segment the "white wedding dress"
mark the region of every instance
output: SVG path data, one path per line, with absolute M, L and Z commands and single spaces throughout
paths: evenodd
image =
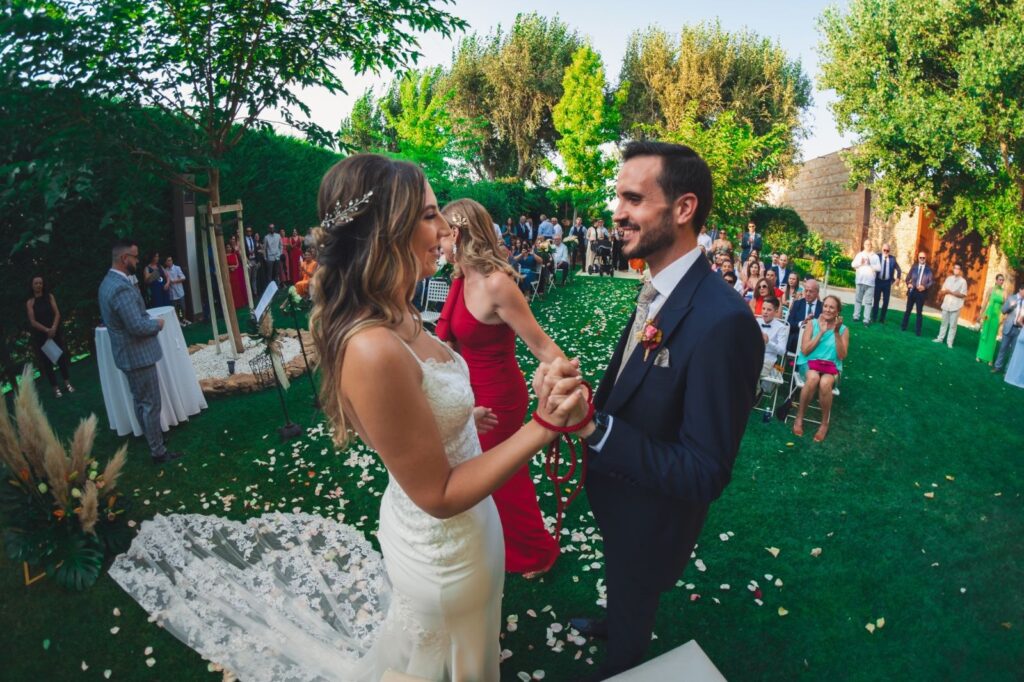
M 241 522 L 203 515 L 160 515 L 144 523 L 130 550 L 116 559 L 109 573 L 159 624 L 209 660 L 224 666 L 244 681 L 377 681 L 388 668 L 428 680 L 489 681 L 499 679 L 499 640 L 505 553 L 500 522 L 491 497 L 453 518 L 440 520 L 421 511 L 392 479 L 381 499 L 379 531 L 383 559 L 357 529 L 310 514 L 272 514 Z M 453 362 L 422 361 L 423 388 L 436 419 L 450 464 L 456 465 L 481 453 L 472 414 L 474 401 L 464 360 L 452 352 Z

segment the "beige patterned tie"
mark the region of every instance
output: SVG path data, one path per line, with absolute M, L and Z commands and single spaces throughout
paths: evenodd
M 634 320 L 629 334 L 616 379 L 617 381 L 628 361 L 638 345 L 637 337 L 642 332 L 647 321 L 649 308 L 658 293 L 652 282 L 646 281 L 639 295 Z

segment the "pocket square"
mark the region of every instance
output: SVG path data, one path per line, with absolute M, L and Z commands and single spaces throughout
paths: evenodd
M 655 355 L 654 366 L 659 367 L 668 368 L 670 365 L 670 356 L 668 348 L 663 348 Z

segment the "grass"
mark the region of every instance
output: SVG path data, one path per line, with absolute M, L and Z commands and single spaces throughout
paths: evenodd
M 973 361 L 978 334 L 961 329 L 954 350 L 929 341 L 938 324 L 927 319 L 922 337 L 899 332 L 897 324 L 852 327 L 851 351 L 827 442 L 794 438 L 787 425 L 751 418 L 730 486 L 712 508 L 696 554 L 705 570 L 692 561 L 678 587 L 663 597 L 651 655 L 695 638 L 729 680 L 854 679 L 1018 679 L 1024 667 L 1024 512 L 1020 461 L 1024 448 L 1024 395 Z M 294 420 L 307 427 L 305 436 L 282 446 L 276 439 L 279 410 L 274 392 L 212 400 L 209 409 L 170 433 L 171 445 L 188 453 L 183 461 L 157 469 L 150 464 L 142 439 L 132 439 L 125 487 L 135 492 L 135 518 L 146 519 L 157 512 L 186 511 L 245 518 L 272 508 L 335 515 L 371 533 L 387 475 L 372 454 L 358 444 L 345 453 L 334 453 L 325 427 L 312 412 L 310 387 L 304 379 L 294 382 L 289 397 Z M 147 620 L 146 614 L 106 576 L 88 593 L 67 593 L 48 579 L 24 588 L 20 567 L 0 558 L 0 627 L 6 647 L 0 679 L 99 679 L 109 669 L 113 679 L 215 680 L 200 657 Z M 588 659 L 599 660 L 601 645 L 562 643 L 560 653 L 547 644 L 549 626 L 575 615 L 599 613 L 600 542 L 583 496 L 569 510 L 563 556 L 550 575 L 533 582 L 507 577 L 503 611 L 518 616 L 518 628 L 503 635 L 502 647 L 512 653 L 502 666 L 503 680 L 544 669 L 548 680 L 572 679 L 589 671 Z M 635 282 L 580 278 L 533 305 L 539 322 L 568 353 L 581 355 L 586 375 L 596 380 L 629 313 Z M 92 410 L 105 422 L 95 363 L 90 360 L 74 365 L 75 397 L 45 403 L 52 420 L 63 436 Z M 122 440 L 106 429 L 97 442 L 97 453 L 112 453 Z M 543 508 L 553 514 L 551 487 L 535 470 Z M 746 587 L 753 579 L 763 592 L 763 607 Z M 520 346 L 520 363 L 528 373 L 535 363 Z M 864 625 L 882 618 L 885 626 L 869 634 Z M 200 340 L 202 328 L 187 329 L 190 340 Z

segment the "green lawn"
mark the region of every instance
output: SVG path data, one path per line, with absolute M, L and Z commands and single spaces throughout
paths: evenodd
M 851 350 L 828 441 L 823 444 L 793 437 L 787 426 L 752 416 L 730 486 L 712 509 L 699 548 L 679 587 L 663 599 L 652 655 L 695 638 L 729 680 L 854 679 L 1019 679 L 1024 666 L 1024 514 L 1021 463 L 1024 452 L 1024 395 L 973 361 L 977 334 L 961 329 L 954 350 L 929 342 L 938 325 L 927 320 L 922 338 L 901 332 L 891 320 L 889 326 L 852 327 Z M 269 509 L 297 509 L 339 516 L 370 533 L 375 528 L 377 500 L 388 479 L 380 464 L 359 445 L 344 453 L 334 453 L 321 418 L 313 415 L 308 382 L 294 381 L 289 397 L 294 420 L 306 427 L 305 436 L 282 446 L 277 440 L 278 406 L 273 392 L 214 400 L 206 411 L 170 433 L 171 445 L 188 453 L 184 461 L 160 468 L 150 465 L 142 439 L 132 439 L 124 487 L 136 495 L 134 514 L 140 521 L 158 512 L 185 511 L 244 518 Z M 5 645 L 0 680 L 102 679 L 108 669 L 112 679 L 215 680 L 199 657 L 161 630 L 107 576 L 86 593 L 68 593 L 47 580 L 23 588 L 20 567 L 0 558 L 0 627 Z M 581 647 L 569 642 L 548 646 L 546 628 L 576 615 L 599 612 L 600 543 L 583 496 L 570 508 L 563 556 L 549 576 L 531 583 L 510 575 L 506 582 L 504 614 L 518 616 L 517 628 L 504 635 L 503 680 L 542 669 L 548 680 L 566 680 L 589 671 L 592 642 Z M 633 282 L 580 278 L 533 305 L 538 319 L 567 353 L 580 355 L 587 375 L 596 380 L 626 319 L 636 290 Z M 95 363 L 88 359 L 72 367 L 78 394 L 45 404 L 60 434 L 68 436 L 79 418 L 95 410 L 105 422 Z M 105 429 L 95 452 L 112 453 L 121 440 Z M 553 512 L 550 483 L 537 484 L 545 511 Z M 753 580 L 764 593 L 761 607 L 747 587 Z M 864 626 L 883 617 L 884 626 L 870 634 Z M 202 328 L 187 329 L 190 340 L 200 340 Z M 535 364 L 519 349 L 524 371 Z

